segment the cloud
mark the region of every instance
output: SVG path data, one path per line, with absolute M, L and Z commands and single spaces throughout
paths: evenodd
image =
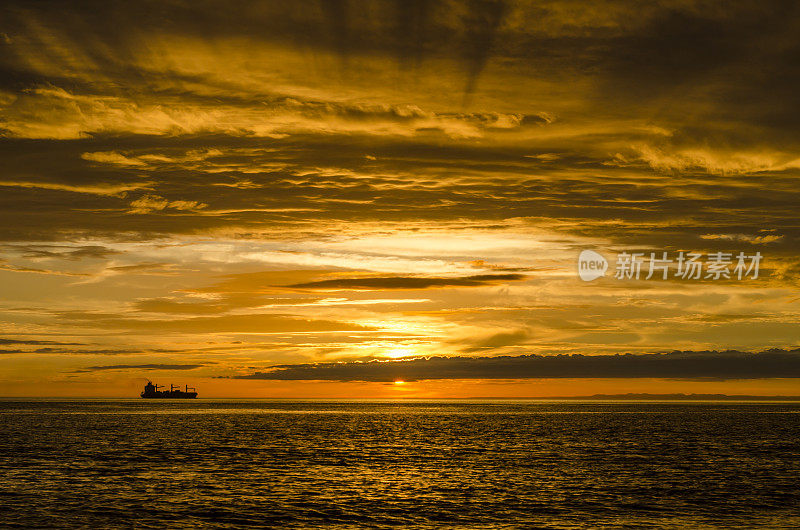
M 646 163 L 655 170 L 673 173 L 679 173 L 698 170 L 718 175 L 741 175 L 781 171 L 800 168 L 800 158 L 795 157 L 795 153 L 764 150 L 760 151 L 753 149 L 746 151 L 723 147 L 714 149 L 700 146 L 682 146 L 677 142 L 661 142 L 660 146 L 649 144 L 641 144 L 632 147 L 636 158 Z M 629 162 L 628 157 L 623 154 L 617 154 L 615 160 L 623 165 Z
M 310 304 L 323 299 L 316 298 L 285 298 L 265 297 L 257 295 L 234 295 L 230 294 L 204 301 L 182 301 L 163 298 L 137 300 L 135 306 L 137 310 L 143 312 L 170 314 L 218 314 L 237 309 L 278 305 Z
M 60 191 L 105 196 L 124 197 L 127 192 L 138 190 L 147 189 L 152 186 L 152 182 L 131 183 L 125 184 L 102 183 L 86 185 L 78 185 L 42 182 L 10 181 L 0 181 L 0 187 L 19 188 L 29 188 Z
M 737 351 L 678 351 L 664 354 L 586 355 L 535 355 L 488 357 L 434 357 L 395 361 L 347 362 L 285 365 L 273 366 L 270 371 L 237 376 L 243 379 L 365 381 L 389 382 L 399 380 L 407 381 L 437 379 L 529 379 L 552 378 L 658 378 L 681 379 L 719 379 L 800 378 L 800 350 L 769 350 L 758 353 L 749 353 Z
M 768 234 L 763 235 L 733 234 L 704 234 L 699 237 L 705 240 L 742 241 L 755 245 L 767 244 L 779 241 L 783 239 L 784 235 Z
M 4 270 L 14 272 L 29 273 L 49 275 L 83 277 L 88 277 L 92 275 L 88 273 L 73 272 L 53 269 L 46 269 L 26 267 L 20 267 L 7 265 L 4 261 L 0 261 L 0 270 Z
M 164 319 L 143 319 L 119 317 L 115 315 L 80 312 L 67 312 L 60 315 L 63 320 L 71 325 L 79 325 L 92 328 L 126 330 L 131 332 L 172 333 L 312 333 L 344 331 L 359 332 L 376 331 L 374 327 L 322 319 L 308 319 L 285 315 L 265 314 L 238 314 L 218 316 Z
M 64 348 L 45 347 L 32 350 L 12 349 L 0 350 L 0 354 L 56 354 L 79 355 L 125 355 L 142 353 L 138 350 L 124 349 L 83 349 L 79 350 Z
M 135 200 L 130 202 L 130 208 L 129 213 L 138 214 L 147 214 L 156 211 L 161 211 L 169 208 L 177 210 L 199 210 L 207 207 L 207 204 L 196 201 L 176 200 L 171 201 L 157 195 L 151 194 L 146 194 Z
M 0 338 L 0 345 L 55 345 L 68 346 L 82 345 L 82 343 L 62 342 L 58 341 L 42 340 L 20 339 L 12 339 Z
M 32 259 L 39 259 L 52 258 L 70 260 L 93 259 L 103 259 L 123 253 L 121 251 L 115 250 L 102 245 L 0 245 L 0 249 L 21 254 L 23 258 Z
M 493 275 L 477 275 L 451 278 L 435 277 L 376 277 L 335 279 L 293 284 L 288 288 L 315 290 L 387 290 L 391 289 L 410 290 L 450 287 L 477 287 L 507 282 L 524 280 L 527 276 L 520 274 L 497 274 Z
M 125 166 L 137 166 L 141 167 L 147 165 L 144 161 L 134 158 L 112 151 L 110 152 L 89 152 L 81 154 L 81 159 L 107 164 Z
M 150 262 L 148 263 L 142 263 L 126 265 L 120 265 L 107 267 L 105 270 L 120 273 L 142 273 L 148 271 L 158 271 L 163 272 L 168 271 L 173 268 L 173 264 L 164 262 Z
M 489 336 L 462 342 L 470 342 L 471 345 L 462 351 L 471 352 L 483 350 L 487 350 L 527 343 L 526 342 L 531 338 L 531 334 L 529 330 L 522 329 L 513 331 L 494 333 Z
M 89 372 L 114 370 L 112 371 L 123 370 L 192 370 L 206 366 L 205 364 L 119 364 L 117 365 L 111 365 L 91 366 L 76 370 L 72 373 L 84 373 Z
M 120 96 L 83 95 L 71 93 L 62 88 L 37 87 L 18 94 L 14 104 L 7 108 L 5 121 L 0 121 L 0 133 L 5 128 L 5 136 L 12 138 L 67 140 L 86 138 L 96 135 L 176 135 L 220 134 L 238 137 L 281 138 L 298 133 L 318 133 L 363 134 L 408 137 L 438 133 L 454 139 L 483 137 L 492 130 L 511 130 L 530 125 L 543 126 L 551 122 L 546 112 L 538 111 L 529 115 L 497 112 L 469 113 L 426 111 L 415 105 L 344 104 L 333 100 L 316 100 L 290 95 L 216 105 L 164 96 L 147 104 Z M 82 153 L 80 158 L 97 163 L 135 169 L 144 169 L 170 160 L 136 157 L 115 151 Z
M 471 0 L 467 5 L 467 11 L 464 17 L 465 31 L 463 47 L 463 54 L 467 64 L 467 80 L 464 90 L 466 104 L 475 90 L 478 78 L 491 54 L 493 45 L 500 26 L 508 10 L 507 2 L 500 0 Z

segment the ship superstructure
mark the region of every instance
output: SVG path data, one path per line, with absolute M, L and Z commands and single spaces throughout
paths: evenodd
M 181 391 L 179 386 L 170 384 L 170 391 L 158 389 L 163 388 L 166 386 L 153 384 L 152 382 L 148 381 L 147 385 L 144 387 L 144 391 L 140 394 L 142 398 L 182 399 L 191 399 L 197 397 L 197 392 L 195 388 L 185 386 L 185 390 Z

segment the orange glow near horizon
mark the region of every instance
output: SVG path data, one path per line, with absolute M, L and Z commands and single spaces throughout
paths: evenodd
M 758 396 L 782 395 L 796 397 L 799 393 L 795 380 L 787 379 L 717 382 L 679 381 L 644 379 L 553 379 L 531 380 L 433 380 L 397 383 L 342 382 L 226 380 L 155 375 L 150 378 L 162 385 L 172 383 L 198 388 L 199 399 L 420 399 L 525 399 L 591 396 L 597 394 L 728 394 Z M 65 382 L 50 383 L 45 389 L 20 382 L 7 384 L 0 398 L 29 397 L 87 397 L 138 398 L 145 382 L 118 376 L 103 383 Z

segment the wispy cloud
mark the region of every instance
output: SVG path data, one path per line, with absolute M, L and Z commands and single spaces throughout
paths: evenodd
M 364 290 L 427 289 L 441 287 L 475 287 L 524 280 L 526 276 L 519 274 L 488 274 L 453 278 L 419 277 L 383 277 L 345 278 L 293 284 L 286 287 L 297 289 L 318 290 Z
M 117 365 L 109 365 L 91 366 L 76 370 L 72 373 L 82 373 L 102 371 L 150 370 L 169 371 L 181 371 L 192 370 L 206 366 L 203 364 L 119 364 Z

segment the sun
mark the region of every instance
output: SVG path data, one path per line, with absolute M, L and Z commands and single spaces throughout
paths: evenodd
M 393 384 L 398 385 L 404 385 L 406 384 L 405 381 L 401 380 L 397 380 L 393 382 L 395 383 Z

